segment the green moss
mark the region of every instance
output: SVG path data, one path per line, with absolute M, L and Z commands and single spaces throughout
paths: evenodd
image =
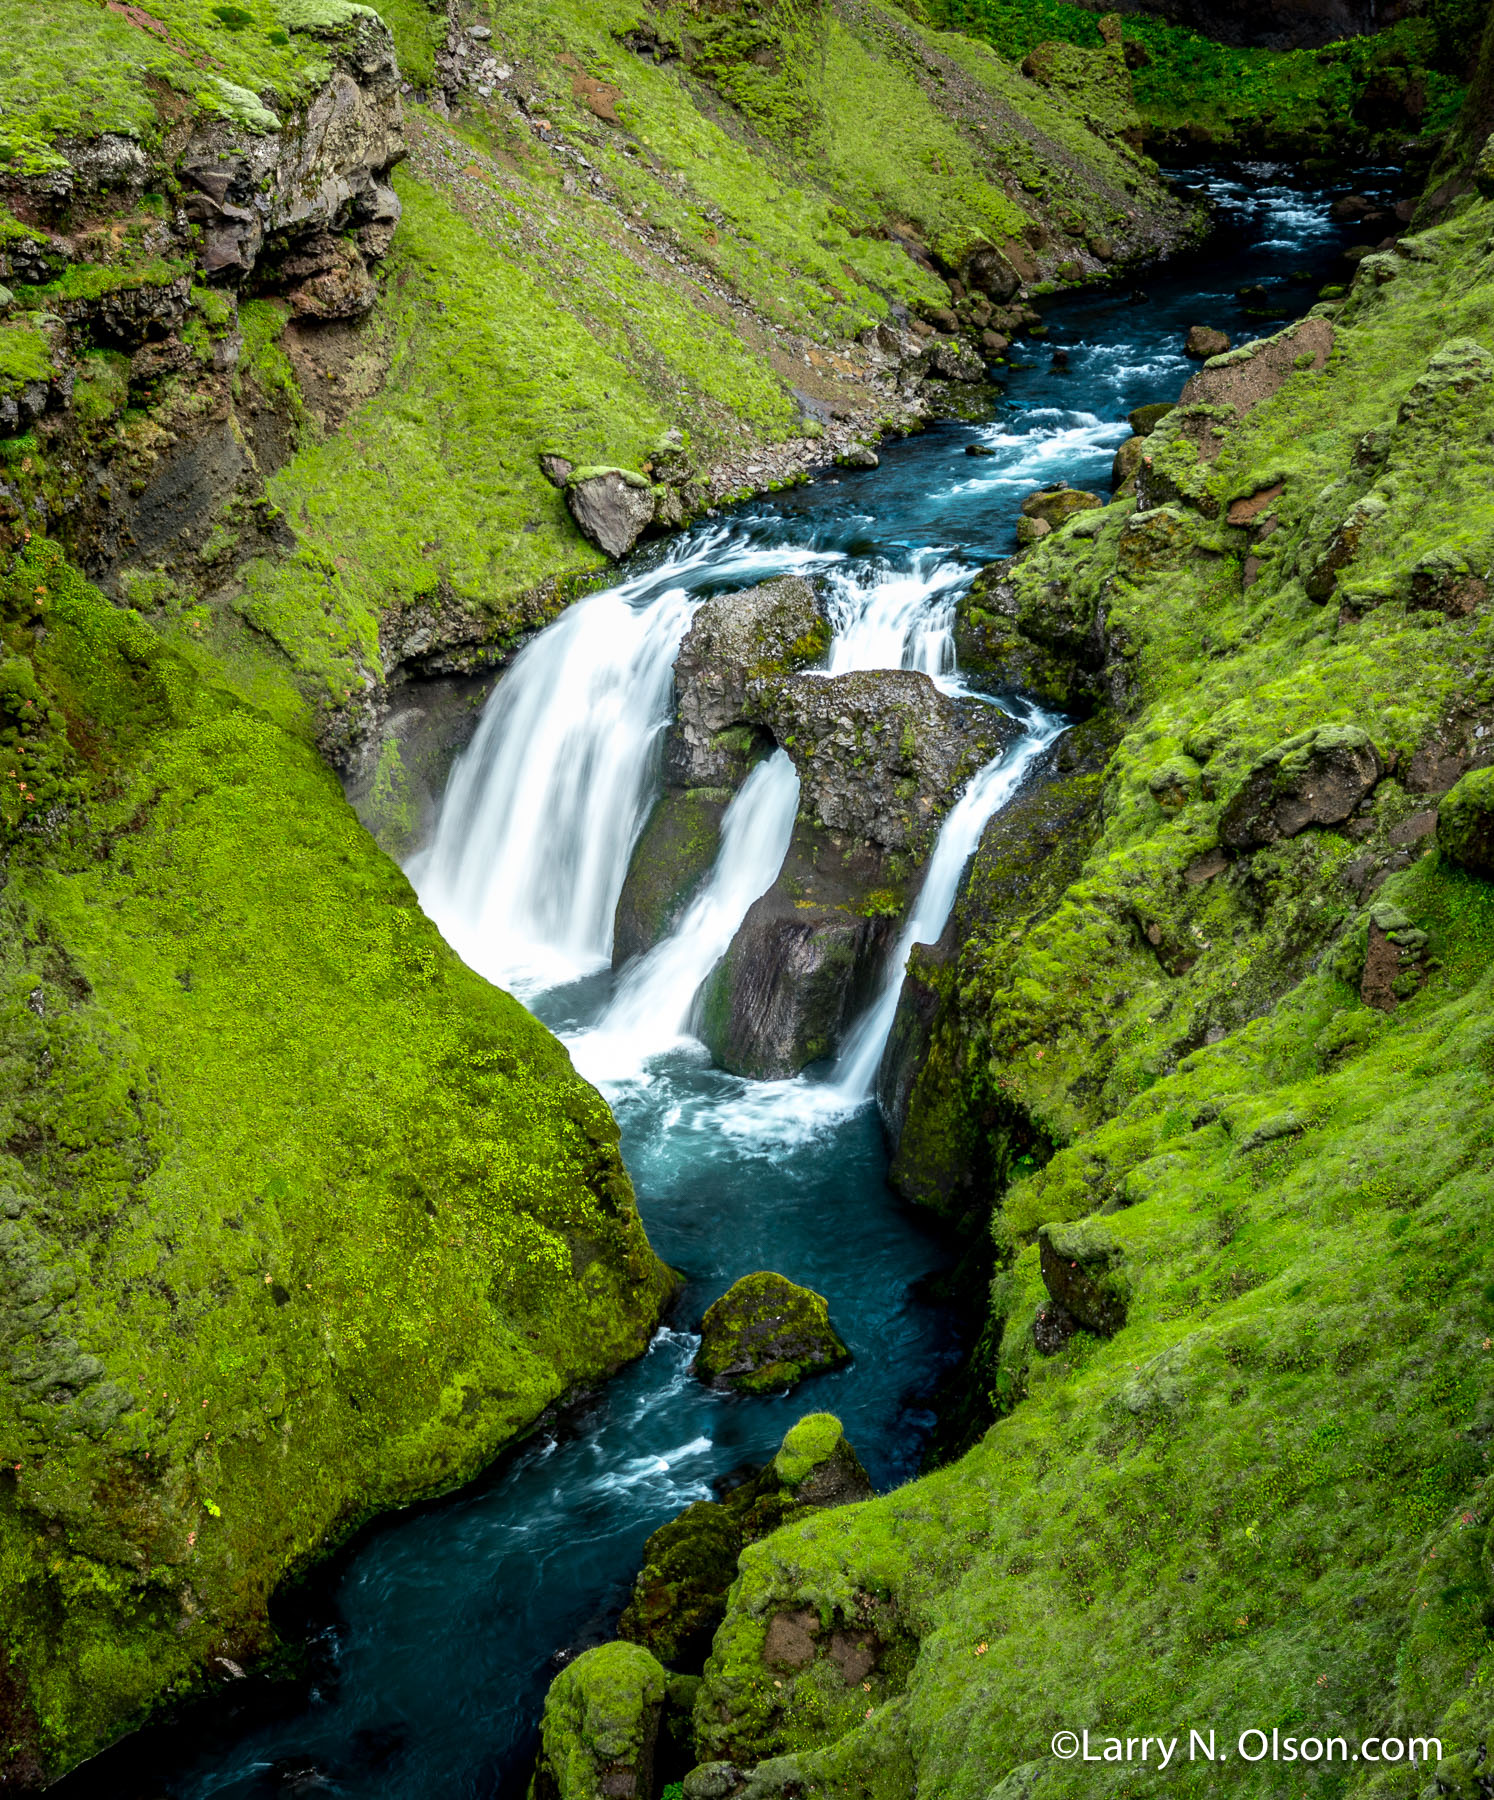
M 172 90 L 257 128 L 263 128 L 261 95 L 272 91 L 289 104 L 307 98 L 330 73 L 325 48 L 312 32 L 299 29 L 306 8 L 257 0 L 231 11 L 248 13 L 251 22 L 230 23 L 202 0 L 160 0 L 149 9 L 154 28 L 84 0 L 59 0 L 48 8 L 46 33 L 34 32 L 34 9 L 24 0 L 0 3 L 0 39 L 26 46 L 26 55 L 8 58 L 0 78 L 0 158 L 21 170 L 66 164 L 51 148 L 53 138 L 112 132 L 135 138 L 153 149 L 163 137 L 167 107 L 158 113 L 151 86 Z
M 600 1800 L 612 1790 L 606 1779 L 615 1764 L 641 1772 L 640 1791 L 649 1791 L 653 1748 L 667 1685 L 665 1671 L 648 1651 L 633 1643 L 619 1641 L 586 1650 L 559 1674 L 547 1694 L 541 1733 L 540 1776 L 546 1790 L 562 1800 Z
M 50 345 L 46 336 L 26 319 L 0 322 L 0 394 L 13 393 L 31 383 L 51 381 L 53 374 Z
M 1494 876 L 1494 768 L 1484 768 L 1466 774 L 1445 798 L 1439 811 L 1437 830 L 1439 846 L 1452 861 L 1474 873 L 1489 878 Z
M 1324 48 L 1283 52 L 1226 45 L 1143 12 L 1123 19 L 1124 40 L 1141 53 L 1133 78 L 1134 100 L 1151 134 L 1224 148 L 1271 148 L 1300 155 L 1342 157 L 1346 143 L 1366 145 L 1384 132 L 1387 148 L 1418 127 L 1429 135 L 1443 132 L 1455 121 L 1467 72 L 1469 48 L 1477 39 L 1482 16 L 1472 0 L 1441 0 L 1421 15 L 1368 37 L 1343 39 Z M 1047 43 L 1097 48 L 1102 42 L 1095 13 L 1067 0 L 1041 0 L 1035 5 L 1008 0 L 929 0 L 928 11 L 940 25 L 975 34 L 1015 61 Z M 1373 97 L 1383 91 L 1408 98 L 1413 111 L 1381 120 Z
M 773 1464 L 774 1474 L 788 1487 L 798 1487 L 815 1467 L 827 1460 L 835 1451 L 844 1438 L 843 1428 L 839 1419 L 828 1413 L 805 1415 L 786 1435 Z
M 134 615 L 103 602 L 46 542 L 33 540 L 3 582 L 0 730 L 12 747 L 39 745 L 48 793 L 10 825 L 0 941 L 0 1175 L 8 1378 L 0 1392 L 2 1457 L 14 1472 L 0 1498 L 0 1582 L 17 1689 L 16 1738 L 53 1770 L 98 1747 L 168 1691 L 188 1691 L 224 1643 L 251 1657 L 272 1643 L 264 1606 L 274 1585 L 371 1512 L 463 1480 L 575 1380 L 598 1375 L 639 1350 L 670 1279 L 647 1249 L 608 1112 L 543 1028 L 450 955 L 396 868 L 376 851 L 310 746 L 305 710 L 259 655 L 252 689 L 239 688 L 235 661 L 184 640 L 171 649 Z
M 825 1299 L 773 1272 L 759 1272 L 742 1278 L 706 1311 L 695 1369 L 703 1379 L 719 1381 L 749 1392 L 769 1392 L 793 1385 L 810 1374 L 832 1368 L 847 1360 L 850 1354 L 830 1323 Z

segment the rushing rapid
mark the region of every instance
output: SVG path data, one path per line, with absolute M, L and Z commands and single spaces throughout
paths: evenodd
M 1011 552 L 1020 499 L 1059 479 L 1103 491 L 1129 407 L 1175 397 L 1190 370 L 1180 346 L 1190 324 L 1216 324 L 1239 340 L 1275 327 L 1246 317 L 1234 289 L 1247 281 L 1299 312 L 1345 237 L 1328 219 L 1328 194 L 1289 188 L 1276 170 L 1251 168 L 1205 181 L 1229 232 L 1206 262 L 1149 274 L 1145 304 L 1123 294 L 1085 295 L 1049 310 L 1050 339 L 1020 345 L 990 421 L 941 427 L 885 450 L 880 470 L 837 473 L 711 522 L 628 566 L 618 584 L 575 605 L 514 659 L 452 775 L 432 843 L 410 867 L 423 903 L 459 954 L 550 1022 L 612 1103 L 651 1242 L 687 1282 L 677 1310 L 640 1360 L 514 1450 L 488 1477 L 445 1501 L 376 1524 L 319 1575 L 281 1622 L 313 1646 L 305 1678 L 278 1690 L 251 1682 L 183 1724 L 137 1739 L 57 1790 L 121 1800 L 268 1800 L 269 1795 L 324 1793 L 360 1800 L 479 1800 L 524 1795 L 543 1695 L 560 1657 L 611 1635 L 649 1533 L 733 1473 L 762 1464 L 803 1411 L 833 1409 L 881 1489 L 914 1476 L 933 1427 L 932 1397 L 960 1350 L 931 1280 L 951 1264 L 951 1247 L 886 1187 L 886 1151 L 871 1095 L 910 945 L 938 938 L 981 832 L 1064 724 L 1020 706 L 1022 736 L 969 783 L 947 815 L 923 883 L 874 999 L 833 1064 L 784 1082 L 752 1083 L 714 1069 L 692 1030 L 696 995 L 754 899 L 776 879 L 794 822 L 799 783 L 782 751 L 761 762 L 727 809 L 717 863 L 665 943 L 613 974 L 611 923 L 631 851 L 656 796 L 678 644 L 704 599 L 786 573 L 814 578 L 835 632 L 824 672 L 902 666 L 959 690 L 952 625 L 958 596 L 981 563 Z M 700 1313 L 740 1275 L 768 1266 L 824 1293 L 853 1361 L 790 1395 L 720 1396 L 690 1374 Z

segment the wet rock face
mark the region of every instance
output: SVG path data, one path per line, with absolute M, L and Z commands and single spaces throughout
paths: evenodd
M 652 489 L 646 478 L 632 470 L 583 468 L 572 473 L 565 490 L 566 503 L 575 521 L 587 539 L 614 559 L 621 559 L 633 548 L 647 527 L 653 522 L 655 506 Z
M 741 1278 L 705 1315 L 694 1371 L 704 1380 L 750 1392 L 767 1392 L 793 1385 L 808 1376 L 837 1366 L 849 1359 L 849 1352 L 830 1322 L 824 1298 L 776 1273 L 763 1271 Z
M 684 638 L 675 665 L 677 715 L 665 749 L 666 779 L 681 786 L 737 786 L 766 746 L 764 726 L 754 695 L 758 681 L 794 670 L 822 655 L 829 642 L 828 628 L 808 582 L 785 577 L 735 594 L 713 597 L 697 611 Z
M 804 840 L 814 836 L 800 828 L 779 881 L 750 908 L 726 955 L 707 982 L 702 999 L 701 1035 L 717 1064 L 728 1071 L 756 1079 L 782 1079 L 834 1053 L 857 1016 L 872 1001 L 880 974 L 897 936 L 897 917 L 859 910 L 856 897 L 840 905 L 794 895 L 815 893 L 815 870 L 805 867 Z M 872 871 L 876 862 L 863 854 L 852 860 Z
M 761 685 L 756 696 L 757 713 L 794 762 L 801 779 L 801 809 L 830 831 L 843 832 L 890 852 L 926 849 L 935 826 L 970 775 L 1020 734 L 1013 719 L 975 700 L 954 700 L 940 692 L 927 675 L 913 671 L 863 671 L 828 678 L 801 676 Z
M 1442 802 L 1438 812 L 1437 835 L 1439 849 L 1453 862 L 1473 873 L 1494 880 L 1494 768 L 1481 768 L 1464 775 L 1453 787 Z
M 1296 835 L 1309 826 L 1341 823 L 1372 790 L 1384 770 L 1380 757 L 1365 731 L 1355 726 L 1326 726 L 1298 734 L 1270 751 L 1255 764 L 1221 818 L 1220 840 L 1229 850 L 1246 851 Z
M 731 794 L 727 788 L 668 789 L 662 794 L 648 819 L 634 849 L 614 917 L 613 967 L 619 967 L 633 957 L 641 955 L 668 936 L 692 897 L 713 866 L 719 845 L 721 821 Z
M 532 1800 L 652 1800 L 654 1757 L 667 1683 L 665 1671 L 654 1656 L 637 1643 L 613 1642 L 583 1652 L 558 1675 L 547 1694 L 541 1730 L 541 1749 L 531 1790 Z

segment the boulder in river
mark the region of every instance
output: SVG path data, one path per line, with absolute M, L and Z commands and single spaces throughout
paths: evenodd
M 619 1623 L 620 1636 L 643 1645 L 671 1669 L 694 1672 L 702 1668 L 726 1606 L 727 1593 L 737 1576 L 739 1552 L 793 1518 L 872 1497 L 872 1485 L 837 1417 L 828 1413 L 808 1414 L 789 1430 L 772 1462 L 716 1500 L 695 1502 L 649 1537 L 631 1597 Z
M 1042 520 L 1051 530 L 1056 530 L 1070 519 L 1083 512 L 1103 507 L 1105 503 L 1100 497 L 1086 491 L 1062 486 L 1041 490 L 1028 496 L 1021 504 L 1021 513 L 1024 519 Z
M 1494 767 L 1486 767 L 1465 773 L 1442 801 L 1438 812 L 1437 837 L 1439 849 L 1451 861 L 1475 874 L 1494 879 Z
M 1185 354 L 1194 359 L 1205 360 L 1226 353 L 1231 347 L 1231 341 L 1227 334 L 1216 329 L 1196 324 L 1189 329 L 1185 341 Z
M 613 559 L 621 559 L 632 549 L 646 528 L 653 522 L 655 507 L 653 489 L 646 477 L 633 470 L 590 466 L 571 471 L 564 492 L 571 514 L 586 537 Z
M 665 747 L 666 780 L 681 787 L 738 785 L 772 743 L 750 695 L 757 681 L 796 670 L 824 655 L 830 633 L 809 583 L 788 577 L 707 601 L 694 615 L 675 662 L 676 718 Z
M 541 1729 L 541 1747 L 529 1800 L 651 1800 L 654 1793 L 654 1755 L 667 1684 L 667 1674 L 656 1658 L 639 1644 L 617 1641 L 586 1650 L 560 1672 L 547 1692 Z
M 741 1278 L 705 1314 L 694 1370 L 704 1380 L 756 1393 L 791 1387 L 807 1376 L 833 1368 L 849 1359 L 849 1351 L 830 1322 L 827 1304 L 823 1297 L 773 1272 L 761 1271 Z

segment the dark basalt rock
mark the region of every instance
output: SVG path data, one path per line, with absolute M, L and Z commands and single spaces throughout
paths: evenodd
M 664 751 L 666 779 L 682 787 L 737 786 L 772 743 L 754 695 L 757 682 L 800 668 L 824 654 L 830 634 L 809 584 L 791 576 L 707 601 L 694 616 L 675 662 L 677 714 Z
M 722 1068 L 757 1078 L 782 1078 L 837 1050 L 850 1023 L 872 998 L 941 819 L 970 775 L 1013 739 L 1020 728 L 1009 717 L 975 700 L 950 700 L 922 673 L 874 670 L 835 677 L 790 677 L 756 683 L 748 702 L 795 762 L 801 778 L 801 812 L 779 880 L 752 907 L 702 994 L 701 1036 Z
M 871 1002 L 880 973 L 897 935 L 897 916 L 866 914 L 855 907 L 795 900 L 792 890 L 805 887 L 803 843 L 792 846 L 780 881 L 751 906 L 727 953 L 705 985 L 700 1033 L 718 1066 L 755 1079 L 782 1079 L 835 1052 L 854 1018 Z M 878 868 L 864 853 L 854 861 Z M 795 836 L 812 838 L 801 826 Z
M 1474 770 L 1463 776 L 1442 801 L 1438 812 L 1437 837 L 1439 849 L 1448 859 L 1475 874 L 1494 880 L 1494 766 Z
M 753 697 L 757 713 L 793 760 L 801 778 L 801 811 L 831 831 L 846 833 L 883 850 L 919 852 L 929 847 L 935 826 L 971 774 L 1017 737 L 1020 729 L 1011 718 L 978 701 L 950 699 L 922 672 L 860 671 L 828 678 L 804 676 L 757 684 Z
M 773 1272 L 762 1271 L 742 1278 L 705 1313 L 694 1370 L 703 1380 L 752 1392 L 765 1392 L 793 1385 L 809 1375 L 833 1368 L 849 1359 L 849 1352 L 831 1324 L 825 1299 Z
M 648 479 L 632 470 L 584 468 L 573 471 L 565 490 L 566 503 L 579 528 L 590 541 L 616 561 L 630 552 L 654 517 L 654 493 Z
M 1333 825 L 1346 819 L 1374 787 L 1384 769 L 1379 755 L 1367 734 L 1357 726 L 1323 726 L 1295 735 L 1260 758 L 1248 773 L 1242 787 L 1226 807 L 1220 823 L 1220 841 L 1230 850 L 1245 851 L 1292 836 L 1313 825 Z

